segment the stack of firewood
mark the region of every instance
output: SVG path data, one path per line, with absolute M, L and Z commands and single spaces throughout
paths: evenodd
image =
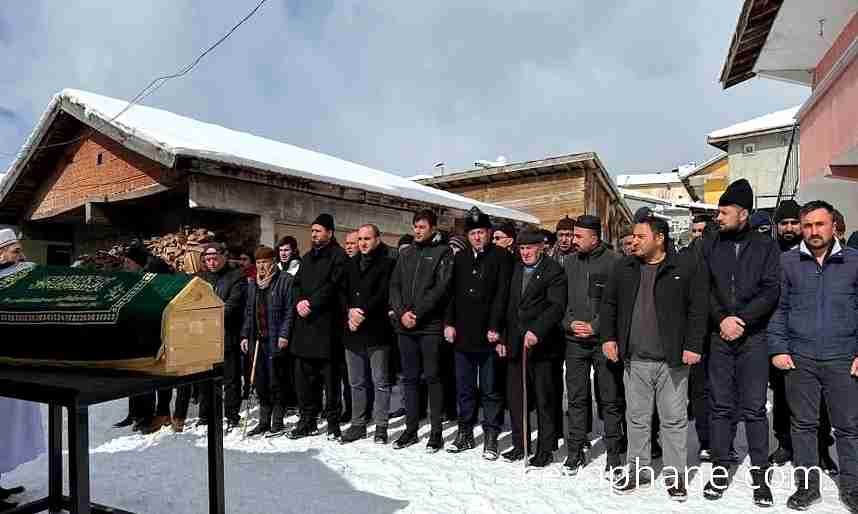
M 200 257 L 202 252 L 202 244 L 215 241 L 215 233 L 204 228 L 188 228 L 180 232 L 167 234 L 160 237 L 154 237 L 143 242 L 152 254 L 161 258 L 175 271 L 181 273 L 194 273 L 201 269 Z
M 127 245 L 114 245 L 110 250 L 99 250 L 92 254 L 85 254 L 80 256 L 76 264 L 78 267 L 100 271 L 121 271 L 123 267 L 124 257 L 127 250 Z
M 177 273 L 194 273 L 201 270 L 202 266 L 201 260 L 202 246 L 206 243 L 215 241 L 215 233 L 204 228 L 193 228 L 187 227 L 181 231 L 147 239 L 142 242 L 151 254 L 164 260 Z M 81 267 L 103 271 L 118 271 L 122 269 L 123 261 L 128 245 L 117 245 L 109 250 L 100 250 L 90 255 L 83 255 L 78 258 Z

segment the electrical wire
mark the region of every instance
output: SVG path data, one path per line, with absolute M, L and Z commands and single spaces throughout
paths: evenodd
M 129 101 L 127 106 L 107 121 L 109 125 L 123 114 L 163 86 L 167 81 L 185 76 L 197 66 L 205 57 L 226 40 L 243 24 L 256 14 L 256 13 L 268 0 L 260 0 L 255 7 L 236 23 L 233 27 L 196 57 L 193 61 L 178 71 L 174 73 L 157 77 L 151 81 Z M 82 135 L 67 141 L 42 145 L 38 147 L 29 149 L 25 147 L 20 152 L 14 153 L 0 152 L 0 155 L 17 158 L 31 151 L 35 151 L 72 144 L 82 140 L 89 136 L 94 131 L 90 129 Z

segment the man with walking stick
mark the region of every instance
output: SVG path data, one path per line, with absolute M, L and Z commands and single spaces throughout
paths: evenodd
M 255 255 L 257 270 L 256 280 L 249 284 L 243 326 L 241 334 L 241 350 L 246 353 L 249 351 L 249 341 L 255 340 L 252 379 L 260 404 L 258 425 L 247 435 L 252 437 L 270 432 L 271 437 L 285 434 L 284 417 L 284 408 L 279 399 L 279 384 L 273 368 L 275 357 L 288 348 L 294 309 L 291 283 L 293 279 L 288 273 L 282 272 L 274 265 L 274 249 L 263 246 L 258 248 Z
M 514 266 L 507 310 L 507 341 L 495 347 L 500 356 L 509 358 L 507 390 L 511 417 L 513 447 L 502 455 L 509 462 L 527 458 L 526 450 L 529 445 L 529 432 L 525 424 L 528 386 L 532 386 L 536 403 L 539 435 L 535 455 L 528 463 L 535 467 L 545 467 L 551 463 L 562 420 L 557 417 L 557 406 L 562 398 L 562 390 L 557 390 L 555 377 L 564 357 L 563 335 L 560 325 L 566 308 L 567 282 L 563 268 L 553 260 L 544 256 L 543 236 L 535 230 L 526 230 L 520 235 L 518 243 L 521 260 Z

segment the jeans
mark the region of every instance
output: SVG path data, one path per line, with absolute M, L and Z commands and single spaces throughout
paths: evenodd
M 357 351 L 345 349 L 345 359 L 349 375 L 352 407 L 351 425 L 356 426 L 365 426 L 367 422 L 365 414 L 370 402 L 373 409 L 373 418 L 377 427 L 387 427 L 389 416 L 391 389 L 389 369 L 390 346 L 384 346 Z M 371 402 L 373 389 L 375 390 L 374 401 Z
M 483 431 L 489 433 L 500 434 L 502 422 L 502 384 L 499 373 L 498 357 L 493 348 L 479 352 L 455 352 L 455 363 L 456 387 L 458 398 L 458 422 L 460 429 L 470 429 L 476 424 L 479 404 L 483 410 Z
M 769 361 L 766 336 L 763 331 L 731 342 L 722 340 L 718 334 L 712 334 L 709 372 L 712 413 L 712 439 L 715 463 L 727 467 L 729 451 L 735 432 L 733 428 L 734 416 L 745 422 L 746 433 L 752 465 L 765 469 L 768 465 L 769 441 L 769 424 L 766 409 L 767 388 Z
M 818 465 L 817 431 L 820 423 L 820 396 L 827 402 L 831 422 L 834 428 L 840 473 L 839 477 L 841 491 L 855 491 L 858 487 L 858 401 L 858 379 L 850 374 L 852 358 L 821 360 L 792 355 L 795 368 L 786 373 L 786 391 L 792 416 L 793 462 L 795 466 L 809 467 Z M 815 484 L 819 483 L 817 475 Z
M 683 366 L 672 368 L 664 362 L 637 361 L 632 360 L 625 369 L 624 376 L 625 392 L 628 405 L 626 413 L 628 425 L 628 445 L 627 460 L 633 466 L 649 466 L 651 462 L 651 437 L 653 417 L 653 404 L 658 412 L 664 467 L 671 467 L 680 474 L 684 474 L 687 462 L 687 415 L 689 366 Z
M 410 431 L 417 431 L 420 419 L 420 396 L 419 392 L 421 373 L 427 385 L 429 398 L 430 424 L 433 433 L 442 431 L 442 413 L 444 402 L 444 393 L 440 375 L 441 351 L 442 339 L 441 334 L 400 334 L 398 340 L 403 371 L 403 381 L 405 390 L 406 410 L 406 428 Z

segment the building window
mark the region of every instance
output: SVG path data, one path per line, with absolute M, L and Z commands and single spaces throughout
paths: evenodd
M 96 163 L 97 166 L 100 166 L 103 162 L 103 152 L 102 154 L 101 152 L 97 154 Z
M 755 154 L 756 150 L 756 145 L 751 143 L 748 143 L 743 145 L 743 155 L 751 155 Z

